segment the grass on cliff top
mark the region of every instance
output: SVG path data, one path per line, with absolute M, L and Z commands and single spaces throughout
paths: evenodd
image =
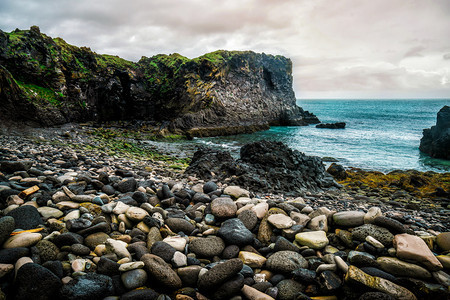
M 166 140 L 164 141 L 180 139 L 184 137 L 177 135 L 172 135 L 164 137 L 165 138 L 155 136 L 148 133 L 142 133 L 137 131 L 99 128 L 88 132 L 96 143 L 84 146 L 88 149 L 95 149 L 106 153 L 109 155 L 116 155 L 130 157 L 137 159 L 149 159 L 153 161 L 162 161 L 169 165 L 169 168 L 181 170 L 186 168 L 189 164 L 190 160 L 189 158 L 179 158 L 159 153 L 147 147 L 143 144 L 139 143 L 140 139 Z
M 123 70 L 126 69 L 134 69 L 136 66 L 134 62 L 126 60 L 117 56 L 116 56 L 104 54 L 102 55 L 97 55 L 96 58 L 97 63 L 100 68 L 114 67 L 115 68 Z

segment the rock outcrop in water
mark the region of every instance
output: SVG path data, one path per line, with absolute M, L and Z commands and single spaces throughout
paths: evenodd
M 440 158 L 450 160 L 450 106 L 445 106 L 437 113 L 437 120 L 436 125 L 428 129 L 423 129 L 423 136 L 420 142 L 420 151 L 426 153 L 432 157 L 436 158 Z
M 321 123 L 316 125 L 316 128 L 320 128 L 335 129 L 344 129 L 346 125 L 346 123 L 344 122 L 338 122 L 334 123 Z
M 312 156 L 308 156 L 296 150 L 291 149 L 281 142 L 261 141 L 244 145 L 240 150 L 240 160 L 235 160 L 228 152 L 202 147 L 195 153 L 190 165 L 186 170 L 186 174 L 193 174 L 200 178 L 207 180 L 215 179 L 222 181 L 228 178 L 232 183 L 248 188 L 261 191 L 282 191 L 288 194 L 300 194 L 306 191 L 317 191 L 338 185 L 329 174 L 325 172 L 325 168 L 320 158 Z
M 1 118 L 5 120 L 17 120 L 16 115 L 23 120 L 31 120 L 43 125 L 52 125 L 79 121 L 143 120 L 172 132 L 181 131 L 192 136 L 225 135 L 266 129 L 271 125 L 305 125 L 319 122 L 315 116 L 297 106 L 292 86 L 292 63 L 288 58 L 245 51 L 218 51 L 193 59 L 189 59 L 178 54 L 144 57 L 136 63 L 109 55 L 100 55 L 85 47 L 80 48 L 68 44 L 60 38 L 53 39 L 41 33 L 36 25 L 29 30 L 16 30 L 10 33 L 0 32 L 0 106 L 2 110 Z

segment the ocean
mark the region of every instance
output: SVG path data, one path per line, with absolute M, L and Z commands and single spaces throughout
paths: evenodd
M 430 158 L 418 150 L 423 129 L 435 125 L 437 112 L 445 105 L 450 105 L 450 99 L 442 100 L 423 99 L 405 100 L 337 100 L 298 100 L 296 104 L 313 113 L 324 123 L 335 122 L 346 122 L 346 129 L 318 129 L 315 125 L 305 126 L 273 127 L 269 130 L 252 134 L 244 134 L 224 137 L 196 138 L 192 141 L 177 142 L 170 145 L 165 149 L 175 153 L 181 151 L 189 155 L 197 145 L 206 145 L 216 148 L 228 150 L 237 156 L 242 145 L 251 141 L 264 140 L 282 141 L 292 148 L 309 155 L 335 159 L 340 164 L 350 167 L 387 172 L 394 170 L 404 170 L 413 169 L 423 171 L 435 171 L 439 172 L 450 171 L 450 161 Z

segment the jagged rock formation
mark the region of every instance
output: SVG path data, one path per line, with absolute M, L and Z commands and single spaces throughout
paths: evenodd
M 423 129 L 423 136 L 420 142 L 420 151 L 426 153 L 432 157 L 436 158 L 440 158 L 450 160 L 450 106 L 444 106 L 437 114 L 437 120 L 436 125 L 428 129 Z
M 242 147 L 240 153 L 240 159 L 236 160 L 231 156 L 229 152 L 217 150 L 205 147 L 200 147 L 193 157 L 189 167 L 185 171 L 186 174 L 193 174 L 202 179 L 223 181 L 228 180 L 232 183 L 257 191 L 272 192 L 283 192 L 287 194 L 296 195 L 300 194 L 305 191 L 316 191 L 339 186 L 333 179 L 330 174 L 326 173 L 324 166 L 320 158 L 313 156 L 308 156 L 296 150 L 291 149 L 281 142 L 262 141 L 247 144 Z
M 334 123 L 321 123 L 316 125 L 316 128 L 320 128 L 335 129 L 344 129 L 346 125 L 346 123 L 344 122 L 338 122 Z
M 314 115 L 296 106 L 294 93 L 292 89 L 292 63 L 285 57 L 254 53 L 250 51 L 240 52 L 218 51 L 193 59 L 189 59 L 178 54 L 157 55 L 150 58 L 144 57 L 136 63 L 109 55 L 100 55 L 85 47 L 79 48 L 68 44 L 60 38 L 53 39 L 41 33 L 36 25 L 29 30 L 16 30 L 10 33 L 0 32 L 0 65 L 1 93 L 0 103 L 4 112 L 0 118 L 9 119 L 19 115 L 26 120 L 31 120 L 44 125 L 52 125 L 75 121 L 145 120 L 173 131 L 182 131 L 192 136 L 230 134 L 267 129 L 269 125 L 304 125 L 320 122 Z

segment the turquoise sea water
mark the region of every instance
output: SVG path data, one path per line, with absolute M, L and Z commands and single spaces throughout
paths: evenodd
M 418 148 L 423 129 L 435 125 L 437 112 L 445 105 L 450 105 L 450 99 L 444 100 L 418 100 L 298 100 L 296 104 L 313 113 L 323 122 L 346 122 L 346 129 L 318 129 L 313 125 L 302 127 L 274 127 L 267 131 L 233 136 L 195 139 L 188 144 L 204 144 L 214 147 L 227 149 L 238 153 L 240 147 L 247 142 L 259 140 L 275 140 L 284 142 L 292 148 L 311 155 L 336 158 L 342 165 L 386 172 L 398 169 L 414 169 L 424 171 L 450 171 L 450 162 L 431 158 L 421 153 Z

